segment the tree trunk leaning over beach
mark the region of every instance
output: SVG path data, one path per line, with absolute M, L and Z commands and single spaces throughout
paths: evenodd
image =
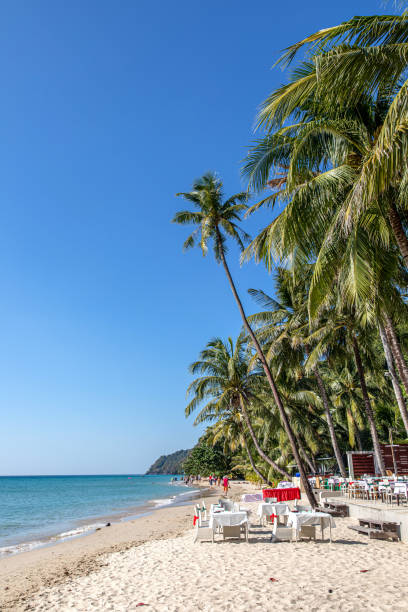
M 363 451 L 363 447 L 359 429 L 357 424 L 353 416 L 352 417 L 354 428 L 354 433 L 355 439 L 357 443 L 357 447 L 359 451 Z
M 299 450 L 300 453 L 304 458 L 310 469 L 313 474 L 316 474 L 317 472 L 316 466 L 312 460 L 309 456 L 304 447 L 299 435 L 295 433 L 295 436 Z
M 383 458 L 381 452 L 379 439 L 374 417 L 374 415 L 369 397 L 365 379 L 364 371 L 357 339 L 354 332 L 352 336 L 353 349 L 358 373 L 360 381 L 360 385 L 363 397 L 365 410 L 373 443 L 374 452 L 381 475 L 386 477 L 386 473 Z
M 229 269 L 225 256 L 222 238 L 217 225 L 216 230 L 218 252 L 226 274 L 229 281 L 232 292 L 239 309 L 244 326 L 252 341 L 264 371 L 276 404 L 278 408 L 281 420 L 289 440 L 294 458 L 299 470 L 303 487 L 312 508 L 317 508 L 317 503 L 315 497 L 305 471 L 296 442 L 295 437 L 284 408 L 267 361 L 259 343 L 248 321 L 231 275 Z
M 385 317 L 386 322 L 385 326 L 385 330 L 397 368 L 397 369 L 406 392 L 408 395 L 408 367 L 405 360 L 393 322 L 390 316 L 386 312 Z
M 404 230 L 400 216 L 394 203 L 392 203 L 389 210 L 388 214 L 388 218 L 396 241 L 404 261 L 406 267 L 408 267 L 408 240 Z
M 341 453 L 336 436 L 332 417 L 330 409 L 329 402 L 324 383 L 322 379 L 317 364 L 314 369 L 314 373 L 317 381 L 325 412 L 326 418 L 331 440 L 332 445 L 341 475 L 344 479 L 347 476 L 346 471 Z
M 388 369 L 390 373 L 391 381 L 401 415 L 402 420 L 407 433 L 408 435 L 408 413 L 402 392 L 395 369 L 392 355 L 392 351 L 385 331 L 381 324 L 379 324 L 379 332 L 383 346 Z
M 232 196 L 223 203 L 222 182 L 215 173 L 209 172 L 193 182 L 192 191 L 175 194 L 194 204 L 194 211 L 185 210 L 177 212 L 172 221 L 179 224 L 187 224 L 194 225 L 195 229 L 184 242 L 184 249 L 200 246 L 204 257 L 208 251 L 208 240 L 213 239 L 215 260 L 222 263 L 234 297 L 241 315 L 244 327 L 252 341 L 280 414 L 280 418 L 289 440 L 294 459 L 298 466 L 303 487 L 310 505 L 315 508 L 317 503 L 305 471 L 288 417 L 273 379 L 271 371 L 258 341 L 248 321 L 226 262 L 224 244 L 227 235 L 237 243 L 242 252 L 245 242 L 250 237 L 236 224 L 240 218 L 240 214 L 247 206 L 248 192 L 242 192 Z M 225 235 L 221 234 L 220 226 Z
M 261 458 L 266 462 L 276 471 L 286 477 L 284 478 L 290 479 L 291 477 L 287 471 L 286 471 L 273 461 L 262 449 L 257 438 L 253 428 L 248 414 L 242 396 L 240 400 L 241 411 L 256 449 Z
M 273 486 L 271 482 L 265 477 L 257 467 L 253 458 L 247 442 L 246 440 L 245 433 L 242 427 L 242 437 L 247 454 L 252 468 L 256 475 L 266 484 L 272 487 Z

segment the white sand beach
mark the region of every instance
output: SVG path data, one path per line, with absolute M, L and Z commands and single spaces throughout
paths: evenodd
M 356 519 L 336 518 L 332 543 L 310 541 L 269 543 L 270 528 L 258 527 L 258 517 L 253 513 L 249 542 L 225 541 L 194 543 L 192 525 L 193 508 L 187 506 L 160 511 L 127 524 L 134 541 L 118 543 L 116 552 L 109 552 L 109 542 L 105 542 L 106 551 L 97 553 L 92 535 L 36 552 L 39 556 L 47 555 L 50 564 L 50 550 L 66 561 L 67 574 L 42 585 L 37 581 L 36 587 L 3 604 L 2 610 L 129 610 L 133 610 L 140 604 L 153 611 L 214 611 L 284 610 L 361 612 L 368 611 L 406 610 L 408 597 L 406 570 L 408 566 L 408 548 L 406 544 L 371 540 L 346 528 Z M 82 558 L 88 560 L 73 572 L 73 552 L 78 542 L 82 542 Z M 24 553 L 0 562 L 0 577 L 4 576 L 2 564 L 13 561 L 17 564 L 34 553 Z M 43 560 L 43 564 L 35 565 L 30 569 L 45 578 L 50 568 Z M 236 498 L 242 488 L 235 485 L 233 489 Z M 137 542 L 141 530 L 145 532 L 145 539 Z M 114 533 L 107 528 L 105 537 Z M 150 528 L 146 528 L 146 519 L 150 519 Z
M 406 545 L 372 540 L 356 535 L 346 528 L 352 519 L 338 519 L 333 544 L 302 541 L 298 543 L 269 543 L 267 534 L 251 538 L 249 543 L 222 542 L 193 544 L 192 530 L 177 538 L 150 542 L 122 553 L 115 553 L 105 558 L 106 566 L 95 573 L 68 581 L 62 585 L 40 592 L 26 609 L 35 610 L 133 610 L 138 603 L 145 603 L 148 610 L 167 611 L 231 611 L 265 610 L 340 611 L 345 612 L 399 610 L 407 610 L 408 586 L 406 580 L 406 569 L 408 565 L 408 549 Z

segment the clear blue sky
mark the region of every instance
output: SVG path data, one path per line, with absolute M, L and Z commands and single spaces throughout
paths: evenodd
M 0 316 L 0 474 L 143 472 L 158 455 L 194 445 L 200 432 L 184 417 L 185 389 L 190 379 L 186 368 L 213 335 L 237 335 L 241 324 L 221 268 L 198 253 L 181 253 L 186 230 L 170 224 L 171 217 L 184 203 L 173 196 L 177 191 L 189 189 L 192 180 L 211 168 L 223 176 L 228 194 L 241 189 L 240 162 L 251 139 L 254 116 L 259 102 L 286 77 L 277 69 L 270 69 L 280 50 L 317 29 L 333 25 L 356 14 L 385 12 L 377 0 L 291 2 L 219 0 L 136 1 L 72 0 L 3 0 L 0 9 L 0 58 L 2 81 L 0 100 L 0 263 L 1 285 Z M 272 291 L 271 280 L 260 266 L 239 267 L 235 251 L 231 250 L 231 267 L 249 310 L 254 309 L 245 292 L 250 286 Z M 246 227 L 252 234 L 266 222 L 267 217 L 257 216 Z

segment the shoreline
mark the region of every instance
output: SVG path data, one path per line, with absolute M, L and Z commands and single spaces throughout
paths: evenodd
M 29 600 L 36 591 L 60 584 L 71 578 L 90 574 L 105 565 L 104 558 L 113 553 L 121 553 L 150 541 L 175 538 L 192 528 L 192 503 L 193 497 L 160 507 L 153 506 L 146 512 L 123 519 L 106 526 L 61 541 L 57 541 L 22 552 L 0 557 L 0 610 L 30 610 Z M 206 485 L 195 485 L 191 494 L 209 501 L 215 495 L 221 495 L 223 490 L 212 490 Z
M 53 546 L 65 541 L 89 535 L 100 529 L 106 527 L 107 523 L 114 524 L 136 519 L 162 508 L 175 506 L 181 504 L 187 503 L 196 497 L 200 495 L 200 491 L 206 488 L 198 485 L 191 487 L 185 485 L 186 491 L 177 493 L 173 496 L 153 499 L 145 501 L 133 506 L 126 507 L 115 512 L 109 512 L 96 516 L 73 519 L 71 524 L 59 531 L 52 533 L 47 533 L 39 534 L 37 538 L 25 539 L 24 536 L 15 542 L 0 547 L 0 560 L 16 555 L 46 547 Z

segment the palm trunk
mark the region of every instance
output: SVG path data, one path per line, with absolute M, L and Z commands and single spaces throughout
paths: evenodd
M 220 233 L 217 227 L 217 237 L 219 254 L 233 294 L 240 312 L 243 323 L 246 330 L 251 338 L 271 389 L 276 404 L 278 408 L 281 420 L 289 440 L 294 458 L 298 466 L 303 487 L 308 499 L 309 503 L 314 509 L 318 506 L 310 484 L 307 477 L 296 443 L 293 431 L 290 424 L 277 389 L 274 382 L 270 369 L 260 345 L 248 321 L 227 264 Z
M 316 471 L 316 466 L 308 455 L 299 436 L 300 435 L 295 434 L 296 439 L 299 450 L 309 467 L 312 473 L 315 474 L 317 470 Z
M 381 324 L 379 324 L 379 331 L 384 350 L 385 355 L 388 369 L 390 373 L 392 383 L 394 391 L 402 419 L 406 430 L 408 435 L 408 413 L 403 396 L 402 392 L 397 375 L 395 369 L 392 355 L 392 351 L 385 331 Z
M 353 334 L 352 338 L 354 355 L 359 376 L 361 389 L 363 397 L 366 415 L 368 420 L 375 454 L 381 475 L 386 477 L 386 473 L 383 458 L 381 452 L 379 439 L 374 418 L 374 415 L 366 386 L 365 375 L 360 352 L 356 336 Z
M 392 319 L 386 312 L 385 317 L 386 323 L 385 327 L 386 335 L 388 338 L 391 349 L 399 374 L 404 386 L 406 392 L 408 393 L 408 368 L 403 354 L 401 348 L 395 328 Z
M 393 461 L 394 471 L 395 476 L 399 475 L 398 474 L 398 468 L 394 450 L 393 439 L 392 432 L 392 428 L 389 428 L 389 438 L 391 449 L 392 457 Z
M 336 436 L 332 417 L 329 405 L 329 401 L 323 381 L 319 371 L 318 366 L 315 365 L 314 372 L 316 378 L 320 393 L 322 399 L 329 431 L 332 445 L 333 449 L 338 465 L 341 475 L 344 479 L 346 476 L 346 471 L 341 453 Z
M 405 266 L 408 266 L 408 240 L 405 233 L 404 229 L 402 225 L 401 219 L 399 214 L 394 203 L 392 203 L 389 210 L 388 217 L 394 236 L 402 256 L 404 260 Z
M 359 429 L 356 421 L 353 415 L 351 415 L 352 420 L 354 429 L 354 433 L 355 439 L 357 443 L 357 447 L 359 451 L 363 451 L 362 443 Z
M 260 446 L 257 438 L 248 415 L 244 402 L 242 398 L 240 398 L 241 409 L 243 416 L 256 449 L 261 458 L 265 461 L 276 471 L 282 474 L 286 478 L 291 479 L 290 475 L 282 468 L 277 464 L 264 452 Z
M 272 487 L 273 485 L 260 471 L 257 467 L 255 463 L 246 440 L 244 431 L 243 430 L 242 435 L 244 444 L 250 463 L 253 470 L 258 477 L 266 484 Z

